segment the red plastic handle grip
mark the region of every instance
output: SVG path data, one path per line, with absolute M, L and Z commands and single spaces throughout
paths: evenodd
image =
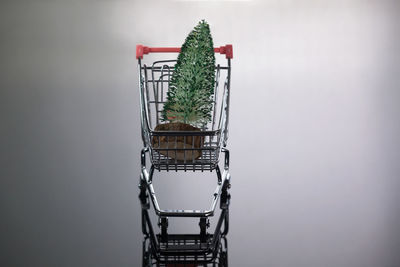
M 169 53 L 167 52 L 179 53 L 181 49 L 178 47 L 149 47 L 138 44 L 136 47 L 136 57 L 137 59 L 141 58 L 142 59 L 144 54 L 155 53 Z M 215 48 L 214 47 L 214 52 L 216 53 L 225 54 L 227 59 L 228 58 L 232 59 L 233 57 L 233 48 L 231 44 L 227 44 L 227 45 Z

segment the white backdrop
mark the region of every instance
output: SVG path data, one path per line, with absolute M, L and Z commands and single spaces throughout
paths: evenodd
M 231 229 L 229 236 L 229 260 L 231 266 L 316 267 L 400 267 L 399 162 L 400 151 L 399 32 L 400 5 L 395 1 L 73 1 L 7 1 L 0 4 L 1 91 L 0 104 L 1 127 L 0 266 L 139 266 L 141 259 L 140 207 L 138 200 L 139 153 L 141 146 L 135 45 L 139 43 L 151 46 L 180 46 L 191 29 L 203 18 L 210 23 L 215 46 L 233 43 L 230 140 L 232 184 Z M 167 208 L 206 208 L 215 183 L 213 175 L 173 174 L 157 177 L 155 181 L 163 205 Z M 175 231 L 196 231 L 197 225 L 172 221 L 171 228 Z

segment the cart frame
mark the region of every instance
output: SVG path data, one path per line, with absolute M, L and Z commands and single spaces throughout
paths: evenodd
M 144 147 L 141 152 L 141 171 L 139 184 L 141 209 L 142 231 L 144 235 L 143 248 L 143 266 L 174 266 L 170 264 L 201 264 L 205 266 L 209 265 L 228 266 L 227 249 L 227 236 L 229 229 L 229 214 L 231 177 L 229 171 L 229 150 L 226 149 L 228 133 L 230 86 L 231 60 L 233 57 L 232 44 L 213 49 L 217 53 L 225 54 L 227 59 L 227 66 L 216 65 L 216 76 L 212 122 L 208 125 L 204 125 L 200 131 L 153 131 L 152 115 L 150 111 L 150 106 L 155 105 L 155 123 L 160 123 L 159 115 L 160 105 L 164 105 L 163 94 L 168 90 L 169 82 L 173 69 L 169 64 L 175 60 L 163 60 L 155 61 L 150 68 L 142 64 L 143 54 L 158 53 L 180 52 L 180 48 L 174 47 L 149 47 L 137 44 L 136 51 L 136 56 L 138 60 L 140 93 L 140 104 L 142 136 Z M 202 210 L 166 210 L 160 208 L 152 181 L 155 170 L 162 171 L 215 171 L 217 178 L 217 186 L 212 196 L 210 208 Z M 200 233 L 188 235 L 174 235 L 168 234 L 168 217 L 188 217 L 199 218 Z M 178 138 L 202 138 L 202 146 L 177 148 L 176 143 Z M 221 212 L 213 234 L 206 233 L 209 226 L 209 217 L 214 216 L 218 201 Z M 221 72 L 226 71 L 225 83 L 220 105 L 217 102 L 217 94 Z M 151 205 L 159 219 L 160 233 L 156 234 L 151 221 L 149 213 Z M 164 148 L 156 147 L 162 137 L 175 140 L 175 146 Z M 183 152 L 185 156 L 183 160 L 168 156 Z M 219 165 L 219 157 L 222 152 L 224 156 L 222 173 Z M 190 156 L 196 150 L 201 152 L 201 158 L 195 158 Z M 154 93 L 153 99 L 149 96 L 151 91 L 151 84 Z M 150 162 L 150 169 L 146 167 L 147 158 Z M 157 72 L 159 75 L 157 79 L 153 74 Z

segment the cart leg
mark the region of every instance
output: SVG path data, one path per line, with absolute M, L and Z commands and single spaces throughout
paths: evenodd
M 148 236 L 149 233 L 148 233 L 146 225 L 146 221 L 145 212 L 150 208 L 149 197 L 147 193 L 146 192 L 146 188 L 145 183 L 143 179 L 140 179 L 139 190 L 140 188 L 139 198 L 141 203 L 142 213 L 141 223 L 142 221 L 142 231 L 145 236 Z
M 168 225 L 168 218 L 166 217 L 162 217 L 161 219 L 160 217 L 159 227 L 161 227 L 161 241 L 164 242 L 168 242 L 168 235 L 167 231 Z
M 230 179 L 227 180 L 225 180 L 222 190 L 221 194 L 220 203 L 220 207 L 221 209 L 227 211 L 225 212 L 224 223 L 224 229 L 222 233 L 223 236 L 226 236 L 228 234 L 229 228 L 229 210 L 230 200 L 231 196 L 228 190 L 231 188 Z
M 228 265 L 228 245 L 226 237 L 222 237 L 221 240 L 221 244 L 220 255 L 219 260 L 218 267 L 227 267 Z
M 205 242 L 207 241 L 207 233 L 206 231 L 209 226 L 210 226 L 209 219 L 205 217 L 201 217 L 203 218 L 200 218 L 199 227 L 200 225 L 200 242 L 204 243 Z
M 145 238 L 143 242 L 142 259 L 142 265 L 143 267 L 147 267 L 152 266 L 151 261 L 151 251 L 149 250 L 147 245 L 148 245 L 146 241 L 147 241 L 147 238 Z

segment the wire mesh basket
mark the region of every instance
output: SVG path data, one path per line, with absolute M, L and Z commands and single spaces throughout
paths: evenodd
M 173 73 L 176 60 L 155 60 L 148 65 L 142 62 L 143 54 L 147 54 L 153 52 L 179 52 L 180 48 L 151 48 L 141 45 L 137 45 L 137 56 L 139 67 L 140 99 L 141 107 L 141 121 L 142 137 L 145 148 L 149 148 L 151 156 L 151 162 L 155 169 L 160 170 L 183 170 L 202 171 L 215 169 L 218 164 L 221 150 L 226 144 L 228 133 L 229 107 L 230 79 L 230 74 L 231 70 L 230 61 L 232 57 L 232 46 L 228 45 L 213 49 L 216 53 L 226 54 L 227 62 L 223 65 L 217 63 L 215 67 L 215 75 L 214 92 L 212 96 L 212 117 L 210 121 L 199 128 L 179 129 L 163 129 L 161 115 Z

